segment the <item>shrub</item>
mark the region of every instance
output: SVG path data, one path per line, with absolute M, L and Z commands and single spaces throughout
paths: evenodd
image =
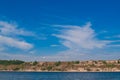
M 52 68 L 52 66 L 48 66 L 47 69 L 49 72 Z
M 33 63 L 34 66 L 38 64 L 37 60 L 36 62 L 35 60 Z
M 62 63 L 59 61 L 55 63 L 55 66 L 58 66 Z
M 89 68 L 85 69 L 88 71 L 91 71 L 91 69 Z
M 21 68 L 15 68 L 12 70 L 17 71 Z
M 107 64 L 106 66 L 110 68 L 112 68 L 116 66 L 113 64 Z
M 73 62 L 76 64 L 77 64 L 81 63 L 78 61 Z
M 118 60 L 118 64 L 120 64 L 120 60 Z
M 107 64 L 107 62 L 106 61 L 102 61 L 103 64 Z

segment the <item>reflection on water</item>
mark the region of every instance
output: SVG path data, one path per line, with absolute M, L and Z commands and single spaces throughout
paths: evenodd
M 97 72 L 93 72 L 95 73 L 91 72 L 75 72 L 77 73 L 73 72 L 71 73 L 69 72 L 0 72 L 0 80 L 120 80 L 120 72 L 99 72 L 101 73 Z

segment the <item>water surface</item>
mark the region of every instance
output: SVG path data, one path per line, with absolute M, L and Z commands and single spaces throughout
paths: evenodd
M 0 72 L 0 80 L 120 80 L 120 72 Z

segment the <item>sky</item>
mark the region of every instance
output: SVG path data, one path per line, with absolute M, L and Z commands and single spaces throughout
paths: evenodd
M 85 60 L 113 60 L 120 59 L 120 4 L 119 6 L 120 2 L 119 0 L 0 0 L 0 59 L 8 59 L 6 60 L 15 59 L 29 61 L 64 61 Z

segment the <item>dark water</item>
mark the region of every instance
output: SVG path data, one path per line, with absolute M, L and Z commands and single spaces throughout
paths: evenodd
M 120 72 L 0 72 L 0 80 L 120 80 Z

